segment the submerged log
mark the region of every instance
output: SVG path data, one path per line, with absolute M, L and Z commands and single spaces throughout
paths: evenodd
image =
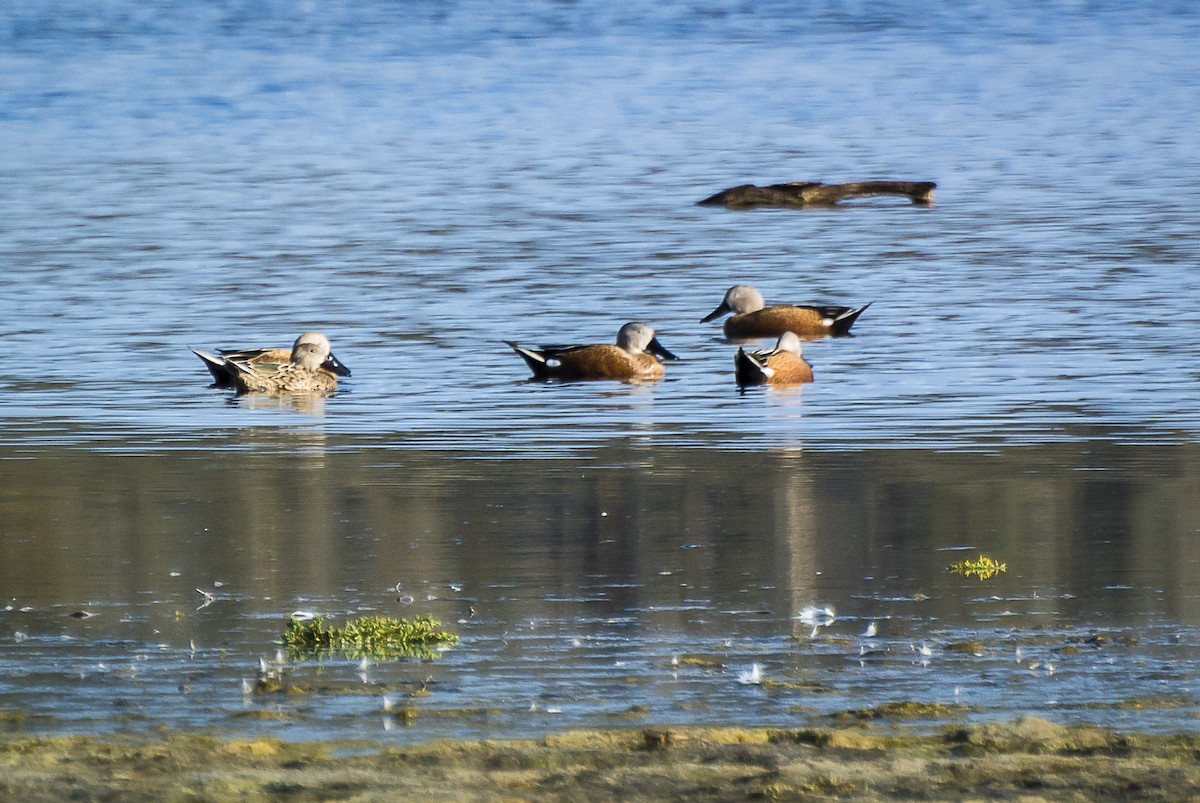
M 831 206 L 844 199 L 884 195 L 895 195 L 908 197 L 914 205 L 933 205 L 936 182 L 885 181 L 867 181 L 841 184 L 824 184 L 820 182 L 794 182 L 762 186 L 747 184 L 726 189 L 700 201 L 697 205 L 722 205 L 732 209 L 740 209 L 764 206 L 786 207 Z

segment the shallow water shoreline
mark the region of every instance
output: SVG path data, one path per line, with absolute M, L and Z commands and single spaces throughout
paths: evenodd
M 1043 445 L 979 456 L 904 449 L 852 453 L 695 451 L 625 443 L 573 462 L 346 448 L 334 438 L 334 449 L 285 456 L 257 453 L 106 455 L 69 447 L 42 450 L 34 460 L 0 459 L 8 538 L 0 539 L 1 711 L 22 712 L 29 733 L 152 731 L 216 732 L 319 742 L 379 736 L 382 698 L 412 702 L 417 726 L 389 733 L 389 741 L 541 736 L 549 726 L 564 729 L 653 722 L 788 727 L 842 710 L 913 700 L 970 707 L 972 722 L 1028 714 L 1128 731 L 1175 733 L 1195 725 L 1200 611 L 1195 590 L 1200 451 L 1194 446 Z M 434 616 L 459 636 L 459 644 L 433 661 L 287 661 L 277 668 L 281 635 L 292 610 L 314 610 L 338 624 L 363 616 Z M 983 553 L 1007 563 L 1008 571 L 985 582 L 949 573 L 947 565 Z M 266 662 L 290 691 L 247 694 Z M 807 605 L 836 609 L 837 621 L 820 629 L 797 618 Z M 757 663 L 762 685 L 737 682 Z
M 1003 723 L 946 727 L 933 734 L 920 734 L 895 725 L 799 729 L 658 726 L 616 730 L 581 730 L 532 739 L 493 741 L 436 741 L 409 747 L 382 747 L 375 743 L 347 741 L 305 743 L 268 739 L 231 739 L 200 733 L 164 731 L 158 738 L 28 737 L 0 738 L 0 797 L 30 801 L 72 799 L 169 800 L 275 799 L 537 799 L 541 800 L 803 798 L 943 800 L 969 797 L 1068 800 L 1111 798 L 1188 800 L 1200 786 L 1200 734 L 1150 735 L 1120 732 L 1086 725 L 1064 726 L 1027 716 Z

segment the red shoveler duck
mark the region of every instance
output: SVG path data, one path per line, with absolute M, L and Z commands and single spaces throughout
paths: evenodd
M 786 332 L 781 336 L 773 349 L 746 352 L 743 348 L 739 348 L 734 358 L 736 382 L 740 386 L 771 384 L 798 384 L 812 382 L 814 377 L 811 365 L 801 355 L 801 339 L 794 332 Z
M 756 288 L 746 285 L 735 285 L 727 291 L 722 302 L 713 312 L 701 319 L 701 323 L 708 322 L 727 314 L 733 313 L 724 323 L 724 334 L 730 338 L 778 337 L 791 331 L 801 337 L 814 337 L 846 335 L 859 316 L 869 307 L 870 303 L 857 308 L 840 306 L 788 305 L 766 305 L 763 296 Z
M 678 358 L 659 343 L 654 328 L 643 322 L 630 322 L 621 327 L 617 335 L 615 344 L 600 344 L 528 348 L 511 341 L 505 342 L 524 359 L 536 379 L 581 380 L 611 379 L 630 382 L 658 380 L 664 375 L 664 369 L 660 359 L 673 360 Z

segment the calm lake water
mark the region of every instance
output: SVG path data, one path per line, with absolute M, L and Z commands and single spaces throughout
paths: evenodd
M 1200 13 L 1192 4 L 968 3 L 436 3 L 45 3 L 0 8 L 0 318 L 9 363 L 0 386 L 0 724 L 37 733 L 195 726 L 297 738 L 517 736 L 582 725 L 660 722 L 814 723 L 830 712 L 908 699 L 963 704 L 962 717 L 1042 716 L 1148 730 L 1192 728 L 1200 711 L 1200 451 L 1200 270 Z M 759 286 L 769 302 L 873 303 L 848 337 L 805 344 L 818 379 L 802 389 L 738 392 L 720 325 L 697 323 L 735 282 Z M 320 691 L 300 696 L 244 694 L 296 608 L 334 616 L 434 614 L 462 639 L 434 661 L 300 663 L 285 674 Z M 303 329 L 323 330 L 354 375 L 329 400 L 277 402 L 214 391 L 190 347 L 286 345 Z M 534 383 L 504 342 L 608 342 L 627 320 L 649 320 L 679 360 L 656 385 Z M 833 209 L 730 211 L 693 202 L 735 183 L 879 178 L 938 181 L 935 207 L 878 197 Z M 945 573 L 948 564 L 983 552 L 1007 562 L 1008 572 L 985 583 Z M 804 605 L 832 605 L 839 618 L 816 632 L 795 618 Z M 420 712 L 410 723 L 384 714 L 384 695 Z M 739 683 L 755 663 L 769 684 Z

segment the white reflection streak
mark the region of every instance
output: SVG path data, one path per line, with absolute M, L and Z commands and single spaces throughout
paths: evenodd
M 738 679 L 738 683 L 745 685 L 761 685 L 763 681 L 763 677 L 760 664 L 753 663 L 750 670 L 739 673 Z
M 836 620 L 836 613 L 830 605 L 806 605 L 800 611 L 796 618 L 804 624 L 812 626 L 808 638 L 813 641 L 819 635 L 820 629 L 832 625 Z

